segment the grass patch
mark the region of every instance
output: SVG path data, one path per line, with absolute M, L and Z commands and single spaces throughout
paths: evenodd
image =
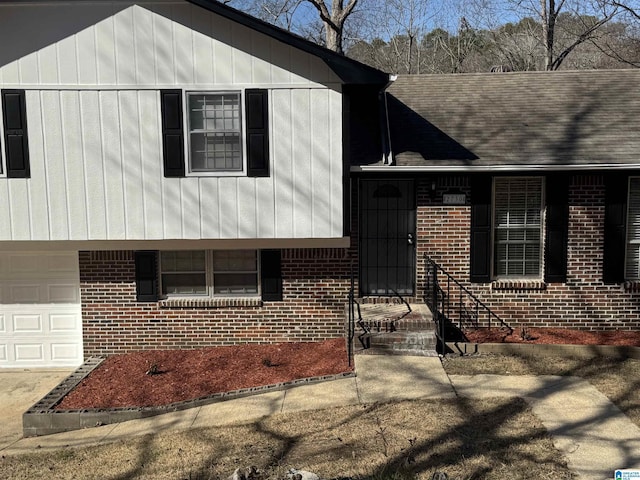
M 266 479 L 282 479 L 290 467 L 309 470 L 325 478 L 348 477 L 377 480 L 430 480 L 437 471 L 446 472 L 450 479 L 570 479 L 575 477 L 567 468 L 562 456 L 554 447 L 544 428 L 522 399 L 473 399 L 405 401 L 365 406 L 340 407 L 318 411 L 274 415 L 256 423 L 229 427 L 196 429 L 147 436 L 101 446 L 0 458 L 0 477 L 16 479 L 52 478 L 101 479 L 187 479 L 192 480 L 225 479 L 238 467 L 257 466 Z
M 625 413 L 640 428 L 640 374 L 640 360 L 630 359 L 617 359 L 600 357 L 591 359 L 580 359 L 560 357 L 538 357 L 534 358 L 514 356 L 481 354 L 465 356 L 448 356 L 442 360 L 447 373 L 451 375 L 495 374 L 504 375 L 553 375 L 581 377 L 588 381 L 597 389 L 605 395 Z

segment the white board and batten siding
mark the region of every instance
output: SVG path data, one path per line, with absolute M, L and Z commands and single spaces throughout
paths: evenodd
M 43 26 L 44 34 L 56 41 L 46 47 L 35 44 L 19 58 L 12 59 L 10 50 L 0 48 L 0 87 L 25 89 L 31 170 L 31 179 L 0 179 L 0 199 L 7 208 L 0 209 L 0 241 L 61 240 L 300 239 L 339 239 L 343 236 L 342 133 L 341 82 L 322 60 L 185 2 L 158 2 L 131 5 L 97 3 L 91 14 L 98 19 L 88 26 L 82 9 L 76 12 L 71 4 L 64 24 L 65 35 Z M 269 88 L 269 108 L 271 176 L 263 178 L 198 176 L 163 178 L 159 89 L 176 87 L 189 91 L 218 91 Z M 48 16 L 33 5 L 30 17 L 20 10 L 14 18 L 45 23 Z
M 63 367 L 79 366 L 83 360 L 82 333 L 78 264 L 77 253 L 55 252 L 23 253 L 0 252 L 0 368 Z

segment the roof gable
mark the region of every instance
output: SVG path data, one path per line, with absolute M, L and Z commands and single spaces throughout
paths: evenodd
M 233 84 L 337 84 L 355 81 L 381 81 L 385 74 L 348 59 L 216 2 L 174 2 L 141 0 L 137 2 L 114 2 L 87 5 L 87 1 L 57 4 L 33 2 L 3 5 L 0 20 L 0 35 L 8 39 L 0 45 L 15 44 L 15 38 L 25 30 L 40 32 L 24 41 L 15 51 L 0 46 L 0 80 L 5 84 L 110 84 L 114 85 Z
M 244 13 L 215 0 L 188 0 L 188 1 L 246 26 L 254 30 L 320 58 L 347 84 L 356 84 L 360 83 L 385 85 L 389 79 L 389 75 L 383 72 L 325 48 L 299 36 Z

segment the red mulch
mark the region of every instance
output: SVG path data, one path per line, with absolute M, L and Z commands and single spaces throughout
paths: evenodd
M 350 371 L 344 338 L 315 343 L 290 343 L 267 345 L 249 345 L 206 348 L 194 350 L 157 350 L 110 356 L 58 404 L 55 409 L 76 409 L 157 406 L 198 398 L 216 393 L 289 381 L 294 379 L 344 373 Z M 155 364 L 159 373 L 151 375 L 146 373 Z
M 508 330 L 495 328 L 491 329 L 484 328 L 464 331 L 465 336 L 473 343 L 519 343 L 542 344 L 570 344 L 593 345 L 615 345 L 640 346 L 640 331 L 589 331 L 558 328 L 527 328 L 523 332 L 523 328 L 516 328 L 510 335 Z

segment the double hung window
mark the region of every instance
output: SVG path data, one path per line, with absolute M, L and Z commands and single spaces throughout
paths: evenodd
M 162 294 L 169 297 L 176 296 L 220 297 L 258 294 L 258 255 L 256 250 L 233 250 L 207 251 L 199 250 L 197 251 L 166 251 L 160 252 L 160 271 Z
M 494 217 L 493 222 L 494 256 L 494 277 L 532 278 L 541 276 L 542 240 L 543 179 L 539 177 L 499 177 L 494 179 Z
M 185 92 L 179 89 L 160 90 L 163 160 L 164 176 L 168 178 L 183 177 L 190 174 L 196 176 L 231 176 L 268 177 L 270 173 L 269 132 L 269 98 L 267 89 L 247 89 L 240 91 L 219 91 L 215 92 L 199 91 Z
M 629 190 L 627 210 L 627 228 L 625 274 L 625 279 L 634 280 L 640 280 L 640 177 L 631 177 L 629 180 Z
M 188 99 L 188 119 L 190 162 L 190 172 L 241 172 L 243 168 L 241 100 L 241 92 L 207 93 L 191 92 L 186 94 Z

